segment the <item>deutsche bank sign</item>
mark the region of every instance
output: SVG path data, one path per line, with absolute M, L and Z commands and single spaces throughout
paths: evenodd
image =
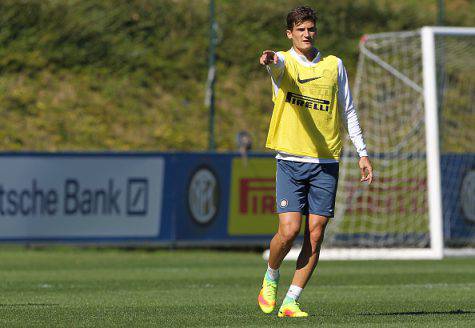
M 156 237 L 159 233 L 164 170 L 164 159 L 147 157 L 74 155 L 62 157 L 58 156 L 4 157 L 0 158 L 0 230 L 0 238 L 28 238 L 135 237 Z
M 9 189 L 0 184 L 0 216 L 40 216 L 61 214 L 65 216 L 73 215 L 78 213 L 85 216 L 93 214 L 110 215 L 119 215 L 124 211 L 129 215 L 146 216 L 148 211 L 148 178 L 127 178 L 126 189 L 126 203 L 120 202 L 121 195 L 125 189 L 118 186 L 115 179 L 109 178 L 106 184 L 102 187 L 93 188 L 81 186 L 81 181 L 76 178 L 69 178 L 65 179 L 62 188 L 54 189 L 56 188 L 46 189 L 38 183 L 37 178 L 32 178 L 31 185 L 18 189 L 14 187 Z

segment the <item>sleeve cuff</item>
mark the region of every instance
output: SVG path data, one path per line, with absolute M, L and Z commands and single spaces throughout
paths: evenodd
M 363 157 L 368 156 L 367 150 L 360 150 L 362 151 L 358 151 L 358 154 L 360 158 Z
M 284 66 L 285 57 L 284 59 L 284 57 L 280 52 L 275 52 L 276 56 L 277 54 L 278 60 L 277 64 L 274 65 L 278 68 L 280 68 Z

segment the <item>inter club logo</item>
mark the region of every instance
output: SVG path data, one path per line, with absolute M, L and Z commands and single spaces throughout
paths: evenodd
M 218 181 L 214 173 L 206 167 L 202 167 L 196 171 L 191 178 L 188 190 L 188 205 L 191 216 L 196 223 L 200 224 L 207 224 L 211 222 L 218 212 L 219 196 L 219 188 Z

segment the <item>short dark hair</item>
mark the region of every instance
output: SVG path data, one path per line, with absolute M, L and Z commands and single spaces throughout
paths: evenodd
M 300 6 L 291 10 L 287 15 L 286 21 L 287 23 L 287 29 L 290 30 L 296 25 L 297 25 L 305 21 L 312 21 L 315 25 L 317 20 L 316 12 L 311 8 L 307 6 Z

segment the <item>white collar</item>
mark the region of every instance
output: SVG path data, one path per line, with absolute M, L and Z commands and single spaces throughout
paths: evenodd
M 300 54 L 296 52 L 294 48 L 292 47 L 289 52 L 295 58 L 301 63 L 306 66 L 312 66 L 319 62 L 321 58 L 321 53 L 317 50 L 319 49 L 314 48 L 317 52 L 317 54 L 313 60 L 311 61 L 308 60 L 305 56 Z

